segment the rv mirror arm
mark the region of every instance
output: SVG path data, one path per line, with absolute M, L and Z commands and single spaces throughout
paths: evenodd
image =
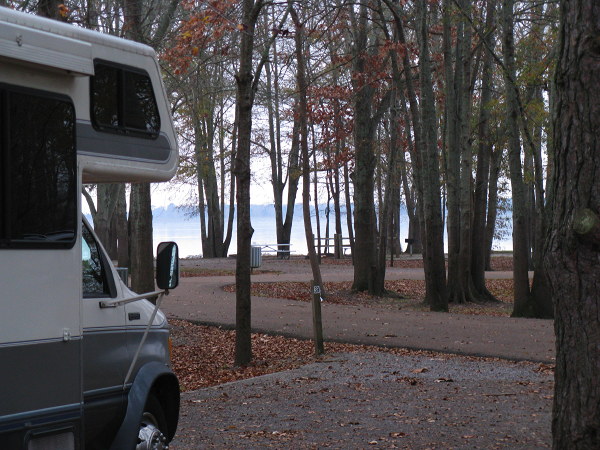
M 149 330 L 153 323 L 162 301 L 165 295 L 168 295 L 168 290 L 164 290 L 166 291 L 161 292 L 157 300 L 155 305 L 151 316 L 147 324 L 143 335 L 132 360 L 123 384 L 123 389 L 125 390 L 132 374 L 137 361 L 141 350 L 145 342 L 148 335 Z
M 165 290 L 160 290 L 147 293 L 133 297 L 128 298 L 120 300 L 103 300 L 99 302 L 100 308 L 113 308 L 122 305 L 150 298 L 155 297 L 162 294 L 169 295 L 169 289 L 163 289 Z

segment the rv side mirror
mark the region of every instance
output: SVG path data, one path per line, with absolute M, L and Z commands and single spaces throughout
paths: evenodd
M 179 268 L 178 247 L 175 242 L 161 242 L 157 248 L 156 273 L 156 281 L 158 288 L 168 290 L 177 287 L 179 280 Z

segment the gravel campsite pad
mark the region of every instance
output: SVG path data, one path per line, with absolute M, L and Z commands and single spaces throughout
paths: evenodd
M 399 355 L 378 350 L 328 355 L 317 362 L 295 369 L 190 392 L 182 394 L 180 425 L 172 449 L 220 448 L 549 448 L 551 440 L 550 422 L 553 382 L 552 373 L 543 365 L 445 355 L 437 357 Z

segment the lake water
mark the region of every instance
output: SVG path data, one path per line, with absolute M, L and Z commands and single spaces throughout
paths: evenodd
M 188 219 L 163 221 L 155 220 L 153 224 L 153 233 L 155 245 L 159 242 L 171 240 L 177 242 L 181 257 L 201 255 L 202 251 L 199 217 Z M 264 217 L 252 218 L 253 233 L 252 243 L 258 245 L 277 244 L 275 222 L 274 218 Z M 293 221 L 290 243 L 294 254 L 307 254 L 307 246 L 304 231 L 304 224 L 301 216 Z M 228 255 L 237 253 L 235 221 L 231 244 L 229 248 Z M 333 237 L 335 226 L 330 226 L 330 237 Z M 316 236 L 316 226 L 313 219 L 313 232 Z
M 200 235 L 200 223 L 198 217 L 188 218 L 183 215 L 176 217 L 169 215 L 162 216 L 155 213 L 153 227 L 154 244 L 164 241 L 174 241 L 178 244 L 181 257 L 198 256 L 202 254 L 202 249 Z M 276 235 L 275 220 L 273 216 L 260 215 L 252 218 L 252 225 L 255 231 L 252 240 L 254 245 L 277 244 Z M 291 238 L 291 248 L 295 254 L 307 254 L 307 249 L 302 214 L 296 214 L 293 222 Z M 512 241 L 494 241 L 494 250 L 512 250 Z M 400 238 L 404 249 L 404 241 L 408 236 L 408 224 L 406 218 L 401 224 Z M 235 221 L 231 244 L 228 253 L 234 255 L 237 251 L 236 244 Z M 345 238 L 347 235 L 347 228 L 344 216 L 342 225 Z M 334 223 L 330 223 L 330 237 L 333 237 L 335 227 Z M 322 238 L 325 234 L 324 227 L 325 221 L 321 217 Z M 315 217 L 312 217 L 313 231 L 316 237 Z

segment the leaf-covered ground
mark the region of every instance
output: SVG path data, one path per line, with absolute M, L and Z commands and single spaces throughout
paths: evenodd
M 171 319 L 173 343 L 172 361 L 184 390 L 192 390 L 288 369 L 298 367 L 314 360 L 314 347 L 312 342 L 261 334 L 253 334 L 253 362 L 249 367 L 233 367 L 235 338 L 234 331 L 198 325 L 185 321 Z M 356 305 L 419 310 L 428 309 L 423 303 L 425 292 L 424 281 L 416 280 L 386 281 L 386 288 L 393 294 L 385 297 L 373 297 L 363 293 L 351 292 L 351 282 L 325 283 L 326 302 L 347 305 Z M 451 312 L 508 316 L 512 308 L 513 280 L 487 280 L 488 289 L 501 301 L 497 303 L 450 305 Z M 256 297 L 271 297 L 302 301 L 311 301 L 310 283 L 294 282 L 260 283 L 252 283 L 252 295 Z M 235 270 L 188 265 L 182 271 L 182 276 L 194 277 L 203 276 L 234 276 Z M 364 351 L 367 347 L 326 342 L 326 352 Z M 494 270 L 511 270 L 512 258 L 497 257 L 492 259 Z M 396 260 L 394 265 L 409 268 L 422 268 L 422 260 Z M 323 258 L 323 264 L 351 265 L 350 259 L 337 260 L 332 258 Z M 309 264 L 303 257 L 286 261 L 286 263 Z M 224 286 L 226 291 L 235 292 L 235 285 Z
M 235 332 L 217 327 L 201 326 L 187 321 L 170 319 L 173 348 L 171 356 L 173 367 L 182 385 L 182 390 L 192 390 L 238 380 L 294 368 L 315 360 L 314 353 L 314 346 L 312 342 L 278 336 L 272 336 L 264 334 L 252 334 L 253 363 L 246 367 L 234 367 Z M 338 352 L 363 350 L 368 347 L 335 343 L 326 343 L 326 352 Z
M 385 286 L 390 294 L 384 297 L 375 297 L 362 292 L 353 292 L 351 288 L 352 282 L 326 282 L 324 287 L 326 292 L 326 297 L 325 301 L 336 304 L 385 307 L 398 309 L 421 310 L 429 309 L 424 303 L 425 293 L 425 282 L 421 280 L 396 280 L 394 281 L 386 281 Z M 450 312 L 469 314 L 483 314 L 497 316 L 509 316 L 512 309 L 513 281 L 504 279 L 502 280 L 487 280 L 486 284 L 490 292 L 500 301 L 494 302 L 458 304 L 450 304 Z M 310 283 L 304 282 L 257 282 L 252 284 L 252 295 L 258 297 L 281 298 L 307 302 L 312 300 Z M 228 285 L 223 288 L 228 292 L 235 292 L 235 285 Z
M 171 319 L 172 353 L 171 357 L 173 368 L 179 379 L 183 391 L 193 390 L 295 368 L 317 360 L 314 354 L 314 342 L 278 336 L 259 334 L 252 334 L 253 363 L 246 367 L 237 367 L 233 365 L 234 358 L 235 332 L 216 327 L 202 326 L 187 321 Z M 382 351 L 402 355 L 441 357 L 447 358 L 452 356 L 446 355 L 438 355 L 432 352 L 400 349 L 383 349 L 374 347 L 325 342 L 325 349 L 328 354 L 335 353 L 365 351 Z M 550 366 L 538 364 L 538 370 L 548 372 L 554 369 Z M 492 358 L 470 358 L 475 360 L 500 361 Z

